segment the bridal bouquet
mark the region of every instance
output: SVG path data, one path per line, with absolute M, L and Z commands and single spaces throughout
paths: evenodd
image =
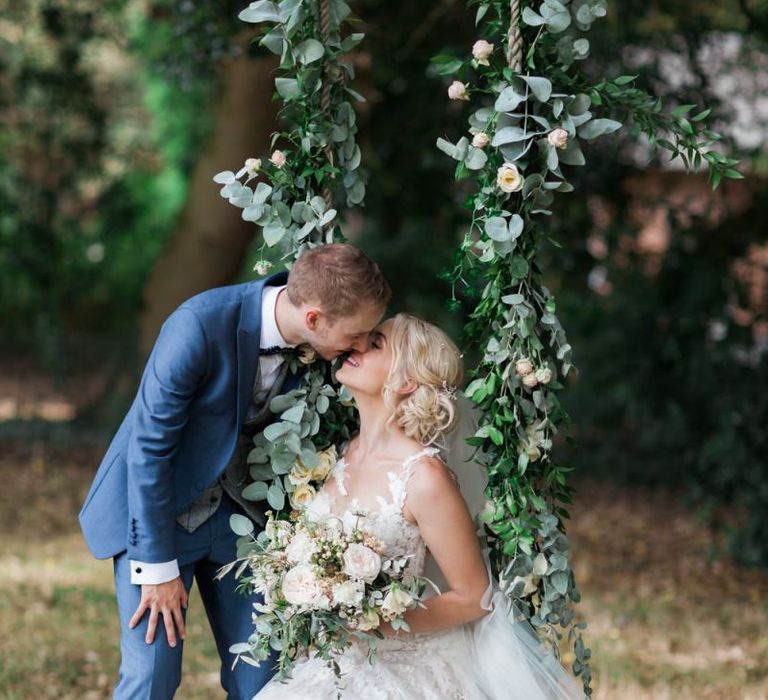
M 271 650 L 279 652 L 278 674 L 286 678 L 298 656 L 312 652 L 326 660 L 338 677 L 340 672 L 336 657 L 358 639 L 367 644 L 370 658 L 376 653 L 376 639 L 383 636 L 378 629 L 381 621 L 389 622 L 394 629 L 409 630 L 403 616 L 406 610 L 419 606 L 426 579 L 408 573 L 409 557 L 387 558 L 385 546 L 371 534 L 356 527 L 346 531 L 338 518 L 330 518 L 321 522 L 312 521 L 303 513 L 294 512 L 290 520 L 276 520 L 270 512 L 265 529 L 253 540 L 248 553 L 224 571 L 221 576 L 239 562 L 240 566 L 236 574 L 246 592 L 263 594 L 264 604 L 255 603 L 254 632 L 246 643 L 237 644 L 229 649 L 245 662 L 257 665 L 269 658 Z

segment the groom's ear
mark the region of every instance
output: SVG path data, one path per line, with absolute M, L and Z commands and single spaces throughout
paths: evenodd
M 313 308 L 308 310 L 305 314 L 305 322 L 308 329 L 312 331 L 316 331 L 318 327 L 321 315 L 320 309 Z

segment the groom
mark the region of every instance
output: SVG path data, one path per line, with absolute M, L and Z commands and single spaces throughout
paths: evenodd
M 239 495 L 247 477 L 246 458 L 254 435 L 275 418 L 267 408 L 272 397 L 297 386 L 299 379 L 288 375 L 283 350 L 308 343 L 327 361 L 351 349 L 365 351 L 369 332 L 378 324 L 390 299 L 390 288 L 375 263 L 351 245 L 329 244 L 305 252 L 290 271 L 263 280 L 203 292 L 182 304 L 166 321 L 149 358 L 136 397 L 102 461 L 79 517 L 88 546 L 96 558 L 113 558 L 116 590 L 121 627 L 121 668 L 114 698 L 148 700 L 172 698 L 181 680 L 181 665 L 188 592 L 195 578 L 221 656 L 221 683 L 229 699 L 251 700 L 273 672 L 266 664 L 259 668 L 242 663 L 232 669 L 231 644 L 246 641 L 252 631 L 252 599 L 235 592 L 233 579 L 215 580 L 216 569 L 236 558 L 235 537 L 228 526 L 231 513 L 245 513 L 263 525 L 263 513 Z

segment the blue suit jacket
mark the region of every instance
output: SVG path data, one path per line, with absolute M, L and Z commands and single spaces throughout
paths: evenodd
M 135 400 L 107 450 L 80 514 L 80 523 L 88 546 L 96 558 L 109 558 L 127 550 L 130 558 L 150 563 L 171 561 L 176 558 L 174 539 L 176 516 L 188 508 L 204 489 L 218 478 L 232 457 L 251 396 L 259 356 L 262 294 L 264 286 L 285 284 L 285 272 L 264 280 L 205 291 L 182 304 L 165 322 L 146 365 Z M 298 377 L 288 377 L 284 391 L 298 384 Z

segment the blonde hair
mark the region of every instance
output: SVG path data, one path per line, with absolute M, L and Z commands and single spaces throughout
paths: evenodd
M 294 307 L 306 303 L 318 303 L 325 314 L 332 320 L 353 315 L 362 307 L 369 305 L 386 308 L 390 300 L 391 290 L 378 265 L 360 250 L 352 245 L 339 243 L 320 245 L 301 254 L 289 273 L 286 293 Z
M 411 315 L 402 313 L 395 316 L 389 340 L 392 356 L 391 368 L 383 390 L 384 401 L 391 412 L 390 422 L 400 427 L 406 435 L 425 445 L 431 445 L 452 428 L 456 419 L 455 401 L 457 391 L 463 377 L 463 364 L 459 350 L 449 337 L 440 328 Z M 410 393 L 402 393 L 403 388 L 410 382 L 416 383 L 416 389 Z

